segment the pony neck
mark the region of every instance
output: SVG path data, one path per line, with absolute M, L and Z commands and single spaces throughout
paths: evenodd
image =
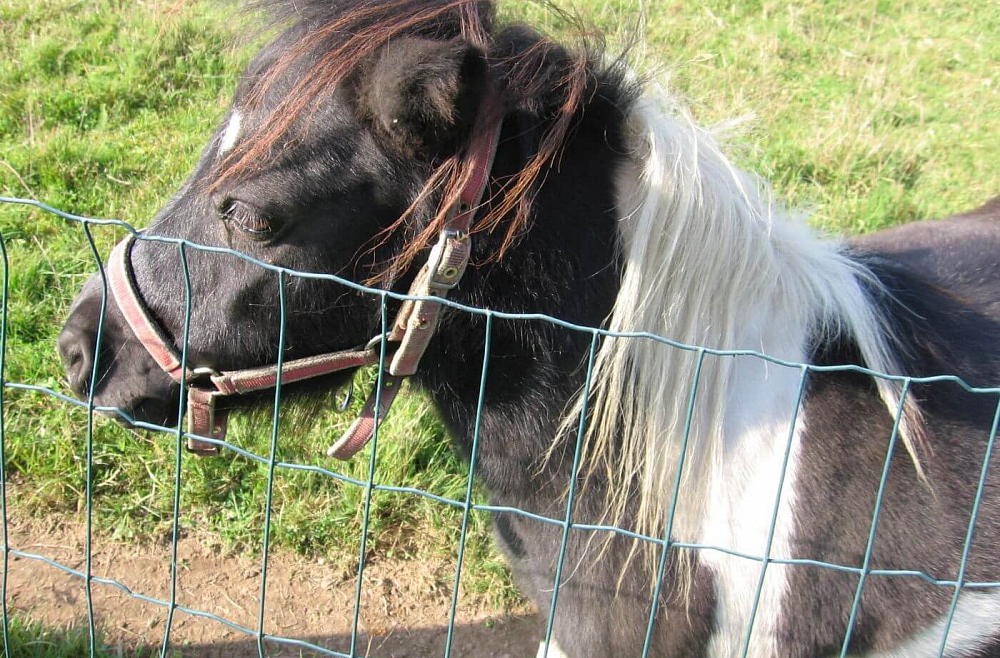
M 697 535 L 713 481 L 730 469 L 732 458 L 753 459 L 741 446 L 748 441 L 785 441 L 795 405 L 799 373 L 752 357 L 711 356 L 695 349 L 754 350 L 796 362 L 806 362 L 812 345 L 825 336 L 845 331 L 857 344 L 866 363 L 875 370 L 896 371 L 884 325 L 864 289 L 879 286 L 864 267 L 846 257 L 835 243 L 821 241 L 776 205 L 754 177 L 736 169 L 723 154 L 711 133 L 697 126 L 666 99 L 640 98 L 629 119 L 632 153 L 618 176 L 619 228 L 623 266 L 622 284 L 607 326 L 614 332 L 649 332 L 695 348 L 685 350 L 646 338 L 605 339 L 597 356 L 591 399 L 592 414 L 584 456 L 590 470 L 603 468 L 611 480 L 640 482 L 638 530 L 659 533 L 672 506 L 672 493 L 683 451 L 684 466 L 675 518 L 675 534 L 685 539 Z M 609 510 L 620 518 L 628 503 L 623 489 L 610 493 Z M 882 381 L 879 392 L 894 411 L 897 398 L 891 385 Z M 580 398 L 562 425 L 568 430 L 579 411 Z

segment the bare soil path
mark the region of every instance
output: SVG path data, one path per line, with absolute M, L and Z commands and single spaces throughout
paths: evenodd
M 454 560 L 432 559 L 401 561 L 378 558 L 366 564 L 356 653 L 375 658 L 411 658 L 444 655 Z M 276 551 L 269 558 L 264 628 L 266 634 L 304 640 L 345 654 L 349 653 L 356 583 L 355 573 L 335 573 L 330 566 Z M 183 536 L 178 546 L 177 600 L 180 605 L 213 614 L 249 629 L 256 629 L 260 597 L 260 560 L 251 556 L 223 554 L 204 539 Z M 48 625 L 64 627 L 86 623 L 86 599 L 83 580 L 35 559 L 11 556 L 8 590 L 10 607 Z M 451 655 L 457 658 L 531 658 L 537 649 L 540 622 L 527 608 L 502 616 L 483 608 L 469 596 L 460 596 Z M 134 592 L 169 600 L 170 544 L 137 546 L 94 537 L 92 567 L 94 576 L 116 579 Z M 164 635 L 167 608 L 135 599 L 111 585 L 92 584 L 95 617 L 108 643 L 127 649 L 141 645 L 159 646 Z M 176 611 L 169 636 L 178 656 L 201 658 L 257 656 L 256 639 L 214 620 Z M 10 546 L 14 549 L 44 556 L 82 572 L 86 561 L 82 525 L 21 519 L 10 516 Z M 269 657 L 323 655 L 296 647 L 267 642 Z

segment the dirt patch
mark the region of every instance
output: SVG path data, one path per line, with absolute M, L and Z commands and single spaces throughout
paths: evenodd
M 455 562 L 438 558 L 398 561 L 381 558 L 368 562 L 364 573 L 356 655 L 378 658 L 409 658 L 444 655 Z M 329 566 L 276 550 L 269 558 L 264 620 L 264 634 L 306 641 L 345 654 L 349 653 L 357 579 L 355 573 L 337 573 Z M 183 537 L 178 545 L 177 604 L 212 614 L 249 629 L 257 630 L 262 568 L 259 559 L 241 555 L 224 555 L 205 538 Z M 86 622 L 86 599 L 83 580 L 38 560 L 11 555 L 8 590 L 10 607 L 46 624 L 62 627 Z M 460 591 L 452 653 L 457 658 L 522 658 L 535 655 L 540 624 L 528 608 L 501 615 L 486 609 Z M 136 593 L 168 601 L 171 544 L 135 546 L 94 537 L 92 575 L 118 581 Z M 136 599 L 112 586 L 94 582 L 92 588 L 95 617 L 109 644 L 129 648 L 145 644 L 159 646 L 164 636 L 167 608 Z M 176 610 L 170 632 L 171 646 L 182 656 L 201 658 L 257 656 L 255 638 L 215 621 Z M 43 556 L 82 572 L 85 566 L 84 531 L 78 523 L 28 521 L 10 517 L 10 548 Z M 267 656 L 323 655 L 303 648 L 267 641 Z

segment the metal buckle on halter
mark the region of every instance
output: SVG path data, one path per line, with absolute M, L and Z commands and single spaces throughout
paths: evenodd
M 372 337 L 365 345 L 364 350 L 366 351 L 373 350 L 382 342 L 386 335 L 380 333 Z
M 453 266 L 446 267 L 443 271 L 439 270 L 449 241 L 459 241 L 468 238 L 468 232 L 457 229 L 442 229 L 439 234 L 438 241 L 432 249 L 427 262 L 428 273 L 427 284 L 429 288 L 440 290 L 451 290 L 459 283 L 461 276 L 461 269 Z
M 191 376 L 187 382 L 192 385 L 199 380 L 206 380 L 211 382 L 212 378 L 222 375 L 215 368 L 201 366 L 190 370 Z
M 371 350 L 373 351 L 378 350 L 381 358 L 382 355 L 380 346 L 384 339 L 387 344 L 384 355 L 384 359 L 380 358 L 378 365 L 380 368 L 386 366 L 384 369 L 387 374 L 389 370 L 388 364 L 390 364 L 396 351 L 390 347 L 389 343 L 398 342 L 398 339 L 393 338 L 390 334 L 375 334 L 366 344 L 364 349 L 367 351 Z
M 199 386 L 191 385 L 187 393 L 187 428 L 189 434 L 201 436 L 221 441 L 225 436 L 227 421 L 226 411 L 218 412 L 216 403 L 221 394 L 218 390 L 204 388 Z M 187 442 L 187 451 L 203 456 L 218 454 L 220 448 L 216 444 L 189 436 Z M 211 376 L 215 371 L 208 368 L 199 368 L 191 372 L 197 376 Z

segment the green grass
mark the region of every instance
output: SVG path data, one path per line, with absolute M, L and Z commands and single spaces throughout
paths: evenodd
M 836 232 L 861 232 L 972 208 L 1000 192 L 1000 4 L 987 0 L 838 3 L 805 0 L 797 3 L 646 0 L 648 38 L 638 51 L 646 68 L 670 72 L 673 90 L 688 100 L 697 119 L 708 124 L 753 114 L 733 141 L 737 162 L 772 179 L 779 198 L 812 211 L 815 225 Z M 77 214 L 120 218 L 142 227 L 182 182 L 220 116 L 253 45 L 234 46 L 243 30 L 225 3 L 165 0 L 0 0 L 0 194 L 33 197 Z M 0 228 L 11 257 L 8 380 L 65 388 L 53 345 L 75 291 L 94 267 L 80 227 L 43 212 L 2 206 Z M 85 414 L 38 395 L 8 391 L 6 413 L 10 504 L 21 515 L 81 514 Z M 173 438 L 142 435 L 100 421 L 95 441 L 95 512 L 100 531 L 131 541 L 156 540 L 169 530 L 172 506 Z M 317 475 L 279 471 L 275 484 L 274 544 L 350 566 L 356 560 L 363 491 Z M 231 550 L 260 549 L 266 469 L 241 458 L 185 459 L 182 499 L 184 527 L 204 530 Z M 378 481 L 423 489 L 454 498 L 464 496 L 465 476 L 425 398 L 405 395 L 388 424 L 379 465 Z M 454 553 L 461 513 L 420 498 L 376 494 L 372 511 L 371 554 Z M 517 598 L 498 557 L 489 544 L 488 519 L 474 516 L 465 582 L 499 607 Z M 315 462 L 346 420 L 331 413 L 294 414 L 281 439 L 281 459 Z M 580 14 L 612 33 L 636 16 L 639 0 L 578 0 Z M 229 440 L 265 455 L 269 434 L 266 420 L 236 419 Z M 525 1 L 511 1 L 505 11 L 559 32 L 559 20 Z M 122 232 L 96 230 L 99 245 L 106 251 Z M 342 469 L 363 479 L 367 462 L 362 455 Z
M 9 638 L 12 649 L 12 658 L 124 658 L 146 658 L 159 654 L 151 649 L 140 648 L 135 649 L 118 646 L 113 647 L 99 636 L 95 643 L 95 654 L 91 657 L 88 631 L 85 626 L 76 626 L 65 629 L 53 629 L 40 623 L 28 620 L 19 616 L 12 616 L 9 628 Z

